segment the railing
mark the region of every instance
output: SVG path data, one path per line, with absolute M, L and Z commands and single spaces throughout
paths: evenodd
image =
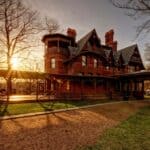
M 105 67 L 101 66 L 97 68 L 91 67 L 93 66 L 87 66 L 83 67 L 80 65 L 78 65 L 74 67 L 69 71 L 69 74 L 75 74 L 82 73 L 84 75 L 90 75 L 88 74 L 95 75 L 105 75 L 107 76 L 118 75 L 126 73 L 128 73 L 128 71 L 124 69 L 119 70 L 114 68 L 112 68 L 106 69 Z

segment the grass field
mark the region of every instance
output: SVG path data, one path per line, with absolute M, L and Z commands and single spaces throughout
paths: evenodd
M 83 148 L 81 149 L 84 150 L 150 150 L 150 106 L 148 107 L 142 108 L 139 112 L 134 115 L 130 117 L 125 121 L 124 121 L 118 126 L 114 128 L 108 130 L 102 135 L 97 143 L 97 144 Z
M 56 102 L 58 101 L 54 102 L 42 102 L 26 103 L 12 104 L 8 104 L 8 106 L 7 106 L 4 104 L 0 104 L 0 116 L 13 115 L 24 114 L 28 113 L 41 112 L 54 110 L 67 108 L 71 108 L 76 107 L 89 105 L 101 103 L 110 102 L 109 100 L 101 100 L 97 101 L 68 101 Z

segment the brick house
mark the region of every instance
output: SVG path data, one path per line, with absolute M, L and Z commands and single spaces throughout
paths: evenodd
M 144 69 L 144 66 L 140 55 L 139 50 L 137 45 L 132 45 L 121 50 L 117 50 L 117 41 L 114 41 L 114 32 L 115 31 L 111 30 L 105 34 L 105 44 L 102 44 L 101 40 L 98 35 L 95 29 L 91 31 L 78 41 L 76 41 L 76 32 L 74 29 L 68 28 L 66 35 L 57 33 L 43 36 L 42 41 L 45 46 L 45 53 L 44 57 L 45 65 L 45 72 L 50 75 L 46 82 L 47 82 L 46 86 L 47 90 L 55 93 L 55 98 L 61 98 L 84 99 L 109 98 L 122 96 L 126 90 L 126 94 L 127 93 L 132 91 L 135 94 L 128 94 L 135 97 L 139 95 L 135 93 L 143 90 L 143 81 L 139 81 L 133 80 L 128 84 L 130 82 L 124 82 L 126 78 L 119 78 L 125 75 L 134 73 Z

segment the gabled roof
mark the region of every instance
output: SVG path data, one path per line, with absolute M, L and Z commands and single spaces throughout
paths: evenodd
M 77 44 L 80 51 L 84 46 L 91 36 L 92 36 L 93 32 L 96 32 L 94 28 L 92 31 L 91 31 L 78 41 Z
M 83 48 L 86 43 L 92 35 L 93 33 L 94 31 L 95 33 L 95 29 L 94 29 L 91 31 L 83 37 L 77 42 L 77 47 L 68 47 L 71 55 L 71 57 L 74 56 L 80 55 L 79 54 Z
M 79 52 L 80 52 L 88 41 L 94 32 L 98 38 L 98 36 L 97 33 L 95 29 L 92 30 L 82 38 L 77 42 Z
M 132 45 L 123 49 L 119 50 L 117 53 L 116 55 L 115 53 L 116 60 L 119 59 L 120 55 L 122 54 L 124 61 L 125 65 L 129 64 L 131 58 L 135 50 L 135 48 L 138 48 L 137 44 L 133 44 L 135 45 Z
M 66 61 L 65 62 L 71 61 L 73 59 L 77 57 L 82 54 L 89 53 L 87 52 L 91 53 L 96 54 L 102 57 L 106 57 L 105 52 L 104 53 L 103 48 L 99 48 L 95 51 L 88 50 L 88 52 L 86 49 L 86 51 L 82 49 L 84 48 L 85 44 L 86 44 L 93 34 L 96 34 L 97 38 L 98 37 L 95 29 L 94 29 L 92 30 L 77 42 L 77 47 L 68 47 L 70 52 L 71 58 L 70 58 Z M 83 50 L 83 53 L 82 51 Z

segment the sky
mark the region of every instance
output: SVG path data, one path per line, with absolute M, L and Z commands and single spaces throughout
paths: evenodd
M 150 42 L 150 34 L 145 37 L 140 37 L 136 39 L 136 28 L 140 23 L 140 21 L 137 21 L 130 17 L 125 14 L 128 13 L 124 10 L 117 8 L 110 3 L 110 0 L 26 0 L 27 4 L 28 4 L 34 9 L 38 10 L 42 17 L 47 16 L 50 18 L 53 18 L 57 20 L 60 24 L 60 28 L 64 31 L 66 31 L 68 27 L 76 29 L 77 33 L 77 40 L 78 40 L 83 36 L 89 32 L 94 28 L 96 29 L 97 33 L 103 44 L 104 44 L 104 40 L 105 32 L 109 31 L 110 29 L 114 29 L 115 34 L 114 37 L 118 42 L 118 49 L 120 49 L 128 46 L 132 44 L 138 44 L 140 51 L 143 57 L 143 53 L 145 46 L 145 44 Z

